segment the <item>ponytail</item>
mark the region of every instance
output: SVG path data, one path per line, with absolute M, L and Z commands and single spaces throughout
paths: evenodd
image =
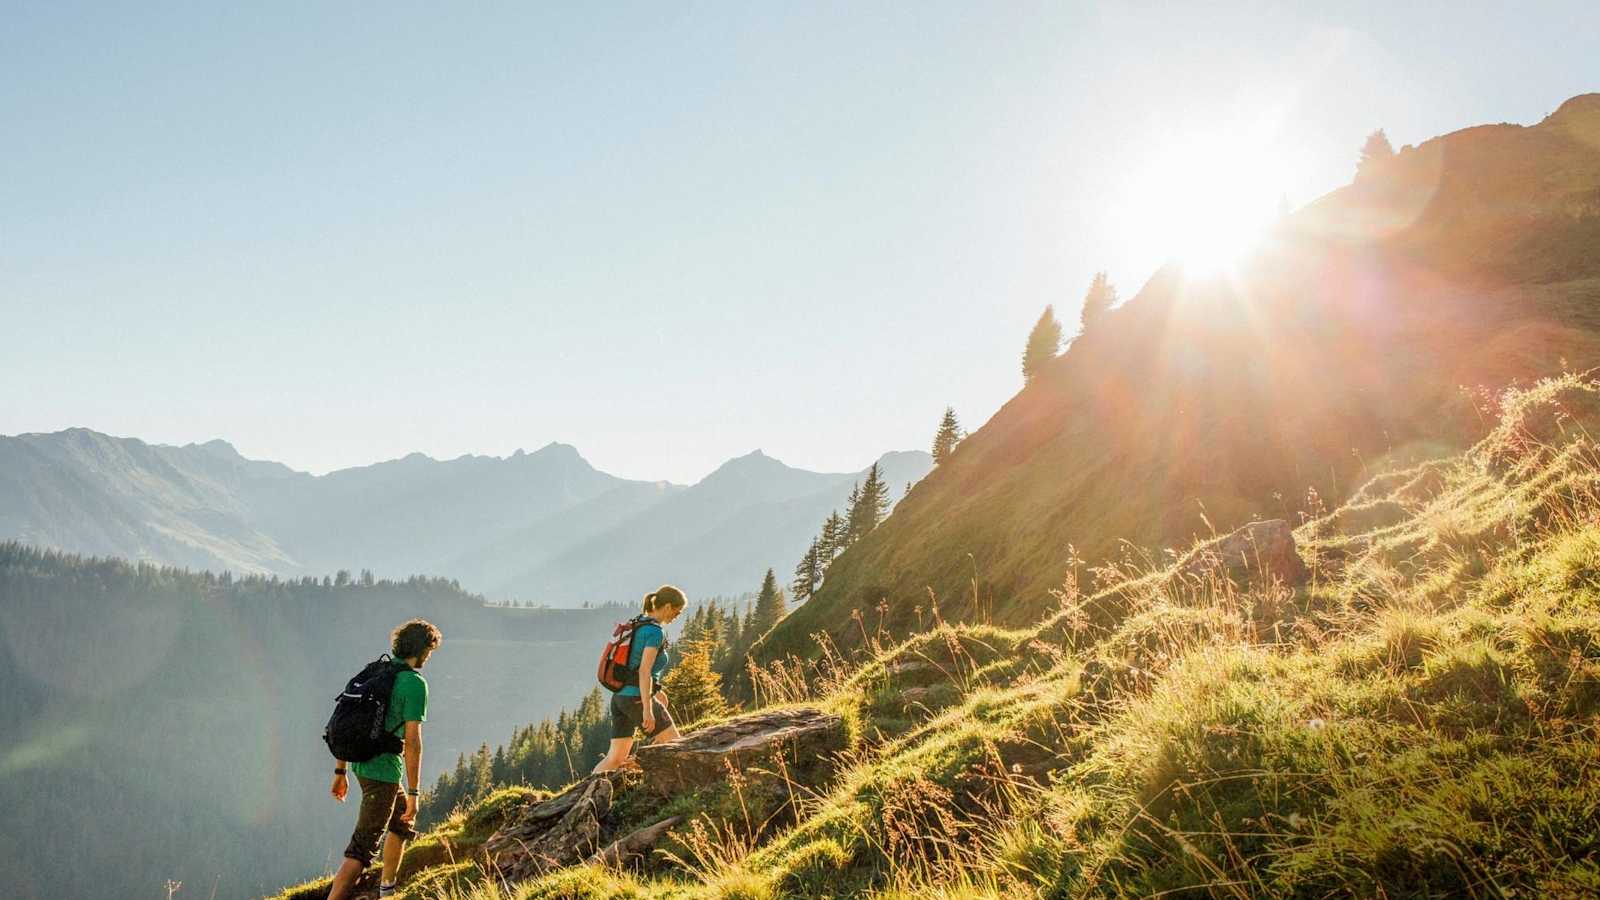
M 642 607 L 644 615 L 650 615 L 664 608 L 681 608 L 686 605 L 687 601 L 686 597 L 680 589 L 671 585 L 664 585 L 644 596 Z

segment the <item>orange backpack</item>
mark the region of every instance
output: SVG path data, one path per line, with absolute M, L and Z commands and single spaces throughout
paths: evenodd
M 598 680 L 603 687 L 614 693 L 637 681 L 638 671 L 629 665 L 633 647 L 633 641 L 639 626 L 651 620 L 641 615 L 615 626 L 612 637 L 606 644 L 601 654 L 598 671 Z

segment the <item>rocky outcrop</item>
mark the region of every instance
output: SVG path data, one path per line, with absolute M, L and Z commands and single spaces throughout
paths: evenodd
M 600 863 L 616 866 L 629 864 L 648 853 L 666 832 L 683 821 L 683 816 L 673 816 L 637 830 L 614 842 L 604 849 L 589 857 L 588 863 Z
M 531 878 L 557 867 L 574 864 L 590 856 L 599 846 L 603 822 L 610 809 L 614 791 L 611 773 L 587 777 L 556 796 L 536 805 L 501 828 L 484 843 L 484 853 L 492 869 L 511 882 Z
M 1203 576 L 1219 571 L 1244 581 L 1261 581 L 1263 577 L 1275 579 L 1289 585 L 1301 585 L 1309 576 L 1308 570 L 1298 554 L 1292 531 L 1287 520 L 1275 519 L 1253 522 L 1213 542 L 1197 548 L 1179 564 L 1178 571 L 1185 575 Z
M 636 757 L 645 774 L 644 785 L 651 790 L 665 795 L 704 787 L 725 780 L 731 770 L 747 778 L 769 777 L 781 767 L 791 772 L 809 771 L 830 765 L 831 755 L 846 747 L 847 737 L 842 718 L 810 707 L 771 710 L 739 716 L 692 733 L 679 740 L 640 748 Z

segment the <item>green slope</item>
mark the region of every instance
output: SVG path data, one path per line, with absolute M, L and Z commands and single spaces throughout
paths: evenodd
M 1295 531 L 1312 578 L 1301 588 L 1139 567 L 1100 571 L 1097 592 L 1062 584 L 1056 611 L 1025 629 L 951 623 L 788 683 L 784 701 L 816 703 L 854 721 L 855 741 L 830 782 L 796 785 L 788 796 L 746 796 L 730 785 L 666 802 L 702 826 L 676 828 L 643 871 L 574 866 L 522 884 L 502 885 L 482 871 L 475 850 L 523 798 L 506 791 L 460 813 L 421 843 L 405 865 L 403 897 L 478 900 L 546 898 L 1006 897 L 1149 896 L 1589 896 L 1600 887 L 1599 770 L 1594 764 L 1594 724 L 1600 701 L 1600 385 L 1571 375 L 1504 398 L 1497 427 L 1466 453 L 1374 476 L 1344 506 L 1309 520 Z M 609 827 L 619 834 L 666 811 L 637 801 L 620 803 Z M 285 892 L 284 899 L 320 896 L 322 882 Z

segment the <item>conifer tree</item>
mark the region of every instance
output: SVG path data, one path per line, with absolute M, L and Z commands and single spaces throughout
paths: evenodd
M 818 540 L 818 547 L 824 573 L 835 557 L 843 550 L 846 539 L 845 519 L 835 509 L 823 524 Z
M 768 568 L 754 606 L 754 620 L 750 627 L 753 631 L 752 640 L 765 634 L 782 619 L 785 613 L 783 593 L 777 584 L 774 571 Z
M 663 686 L 668 694 L 675 719 L 684 727 L 702 719 L 726 714 L 727 706 L 721 692 L 721 677 L 711 666 L 711 645 L 703 641 L 687 646 L 681 657 L 663 679 Z
M 1022 368 L 1025 384 L 1030 383 L 1049 361 L 1055 358 L 1059 351 L 1062 335 L 1062 329 L 1054 314 L 1052 305 L 1047 305 L 1040 318 L 1031 331 L 1029 335 L 1022 362 Z
M 853 495 L 856 501 L 850 509 L 847 521 L 847 542 L 852 544 L 869 533 L 882 521 L 888 510 L 890 503 L 888 489 L 879 471 L 878 466 L 875 462 L 870 469 L 866 480 Z
M 686 644 L 700 640 L 704 637 L 706 628 L 706 606 L 699 606 L 690 617 L 682 632 L 681 641 Z
M 932 454 L 935 465 L 941 464 L 948 459 L 963 436 L 953 407 L 947 407 L 937 430 L 932 449 Z M 907 493 L 909 493 L 910 483 L 907 483 Z
M 797 603 L 803 603 L 811 598 L 822 579 L 822 569 L 821 556 L 818 546 L 818 540 L 814 538 L 795 571 L 795 579 L 791 587 Z
M 860 483 L 853 483 L 852 489 L 846 500 L 846 510 L 843 529 L 840 533 L 836 545 L 836 553 L 848 548 L 859 536 L 853 525 L 858 514 L 856 510 L 861 504 L 862 493 Z
M 1367 137 L 1362 147 L 1357 172 L 1357 179 L 1369 176 L 1379 167 L 1395 155 L 1394 150 L 1383 129 L 1378 129 Z
M 1117 299 L 1117 292 L 1110 283 L 1106 273 L 1102 271 L 1094 275 L 1083 302 L 1081 317 L 1081 330 L 1086 334 L 1094 328 L 1115 303 Z

